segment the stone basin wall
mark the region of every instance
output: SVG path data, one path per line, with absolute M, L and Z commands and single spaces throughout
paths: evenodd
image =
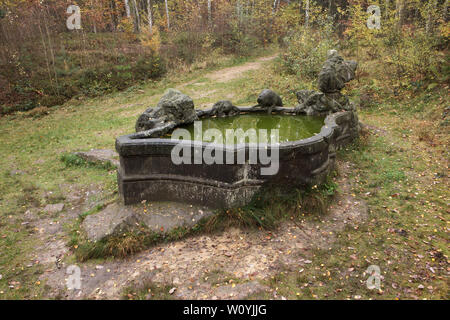
M 327 175 L 334 166 L 337 149 L 349 143 L 358 136 L 359 124 L 355 111 L 342 111 L 328 115 L 319 134 L 303 140 L 281 143 L 279 147 L 279 172 L 271 176 L 260 175 L 261 164 L 185 164 L 175 165 L 171 159 L 171 151 L 180 141 L 157 138 L 146 138 L 140 132 L 116 138 L 116 149 L 120 156 L 120 166 L 118 170 L 119 192 L 125 204 L 134 204 L 143 200 L 156 201 L 174 201 L 204 205 L 213 208 L 229 208 L 247 204 L 262 186 L 270 185 L 293 186 L 312 185 L 324 182 Z M 224 160 L 227 153 L 237 154 L 238 150 L 245 149 L 247 160 L 250 146 L 242 144 L 233 146 L 222 145 L 219 150 L 224 153 Z M 282 114 L 296 114 L 293 108 L 275 107 L 272 112 Z M 182 141 L 190 146 L 204 149 L 208 144 L 200 141 Z M 213 110 L 196 110 L 198 118 L 209 117 Z M 240 114 L 255 112 L 252 108 L 238 107 Z M 175 124 L 168 128 L 160 128 L 162 135 L 174 129 Z M 195 153 L 192 148 L 192 158 Z

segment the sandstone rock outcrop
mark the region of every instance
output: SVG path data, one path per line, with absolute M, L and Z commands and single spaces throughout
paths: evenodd
M 345 86 L 346 83 L 354 79 L 357 66 L 356 61 L 346 61 L 338 54 L 336 50 L 330 50 L 326 61 L 323 66 L 318 78 L 318 86 L 321 91 L 303 90 L 297 92 L 297 97 L 299 104 L 295 109 L 296 113 L 310 115 L 323 115 L 340 111 L 349 111 L 354 110 L 354 105 L 349 101 L 348 97 L 342 94 L 341 91 Z
M 175 125 L 192 123 L 194 121 L 198 119 L 194 107 L 194 101 L 188 96 L 175 89 L 168 89 L 155 108 L 151 107 L 146 110 L 142 115 L 140 115 L 136 123 L 136 132 L 146 131 L 152 129 L 169 125 Z

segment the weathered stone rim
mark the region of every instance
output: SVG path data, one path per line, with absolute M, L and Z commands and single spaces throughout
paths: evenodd
M 261 144 L 257 145 L 248 143 L 231 145 L 219 144 L 190 140 L 176 140 L 160 138 L 150 138 L 147 136 L 158 134 L 159 131 L 161 135 L 180 126 L 172 123 L 168 125 L 154 129 L 122 136 L 116 139 L 116 149 L 119 154 L 123 156 L 166 154 L 168 148 L 172 149 L 176 145 L 180 144 L 192 147 L 204 148 L 214 146 L 215 150 L 226 152 L 236 153 L 244 149 L 249 150 L 253 148 L 267 147 L 270 151 L 272 144 Z M 311 137 L 299 140 L 283 142 L 276 145 L 280 150 L 287 149 L 307 147 L 311 150 L 311 146 L 321 142 L 326 142 L 336 134 L 340 134 L 334 131 L 339 130 L 338 122 L 342 118 L 353 112 L 347 111 L 343 111 L 327 115 L 320 132 Z M 292 115 L 296 115 L 294 108 L 280 107 L 273 108 L 273 113 Z M 261 113 L 261 110 L 256 110 L 251 107 L 236 107 L 240 110 L 240 114 L 257 113 Z M 197 110 L 197 115 L 200 119 L 209 117 L 213 109 Z M 341 139 L 347 138 L 345 137 L 338 137 Z
M 264 185 L 302 186 L 322 183 L 334 165 L 337 150 L 358 136 L 358 126 L 356 111 L 342 111 L 327 116 L 319 133 L 312 137 L 295 141 L 283 142 L 273 147 L 269 144 L 254 145 L 246 144 L 227 145 L 188 140 L 174 140 L 148 137 L 157 133 L 166 134 L 177 125 L 173 123 L 164 127 L 116 138 L 116 148 L 120 156 L 120 166 L 118 170 L 119 193 L 125 204 L 134 204 L 143 200 L 156 201 L 175 201 L 202 205 L 212 208 L 230 208 L 247 204 Z M 224 160 L 230 156 L 234 159 L 245 152 L 245 159 L 249 159 L 249 153 L 255 148 L 267 148 L 270 153 L 278 150 L 278 171 L 272 175 L 262 175 L 262 168 L 267 166 L 261 163 L 229 164 L 218 164 L 195 163 L 195 154 L 209 148 L 215 148 L 215 152 L 224 153 Z M 180 144 L 194 149 L 189 163 L 174 164 L 171 160 L 172 149 Z M 279 107 L 275 109 L 275 113 L 295 115 L 295 109 Z M 212 110 L 198 110 L 197 115 L 200 119 L 211 116 Z M 240 107 L 240 114 L 255 112 L 262 110 Z

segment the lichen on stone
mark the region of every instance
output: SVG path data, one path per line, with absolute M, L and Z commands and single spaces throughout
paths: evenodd
M 340 92 L 345 86 L 345 84 L 355 78 L 355 72 L 357 68 L 357 62 L 353 61 L 346 61 L 338 54 L 336 50 L 329 50 L 328 57 L 321 70 L 318 77 L 318 87 L 320 91 L 304 90 L 297 92 L 297 97 L 299 104 L 295 109 L 296 113 L 310 115 L 322 115 L 342 111 L 350 111 L 354 110 L 354 106 L 347 97 Z
M 181 124 L 188 124 L 198 119 L 197 115 L 194 108 L 194 101 L 188 96 L 175 89 L 168 89 L 160 100 L 155 108 L 151 107 L 144 111 L 144 113 L 140 115 L 136 123 L 136 132 L 140 132 L 163 127 L 170 127 Z

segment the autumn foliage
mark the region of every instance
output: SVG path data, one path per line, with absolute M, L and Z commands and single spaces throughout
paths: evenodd
M 442 54 L 437 58 L 436 53 L 447 49 L 449 32 L 447 2 L 410 0 L 383 1 L 347 0 L 302 0 L 296 1 L 264 0 L 81 0 L 76 2 L 65 0 L 10 0 L 0 3 L 0 113 L 23 111 L 42 106 L 48 107 L 59 105 L 76 96 L 92 96 L 126 88 L 138 82 L 161 77 L 168 68 L 172 70 L 194 63 L 213 53 L 217 55 L 231 54 L 242 56 L 251 55 L 258 49 L 274 44 L 289 48 L 283 57 L 286 68 L 302 77 L 314 77 L 327 49 L 338 44 L 361 56 L 363 48 L 369 48 L 373 58 L 388 57 L 383 59 L 397 84 L 405 83 L 407 76 L 419 81 L 435 79 L 445 61 Z M 366 22 L 369 16 L 365 9 L 374 3 L 382 9 L 382 30 L 367 29 Z M 81 12 L 81 30 L 68 30 L 66 25 L 68 5 L 78 5 Z

